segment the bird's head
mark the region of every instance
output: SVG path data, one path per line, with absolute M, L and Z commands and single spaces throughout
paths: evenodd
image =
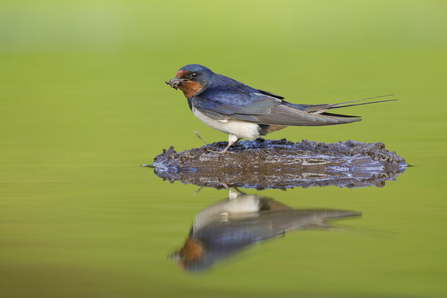
M 210 252 L 200 240 L 189 237 L 188 238 L 181 249 L 176 251 L 170 255 L 171 260 L 176 261 L 178 266 L 183 269 L 189 271 L 200 271 L 205 269 L 212 265 L 214 261 Z
M 211 70 L 203 66 L 196 64 L 191 64 L 183 67 L 177 71 L 175 77 L 167 82 L 166 83 L 175 89 L 179 89 L 183 91 L 184 95 L 188 98 L 193 96 L 199 93 L 205 89 L 211 82 L 214 74 Z

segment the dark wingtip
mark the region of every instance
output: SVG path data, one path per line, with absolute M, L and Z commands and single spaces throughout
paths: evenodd
M 325 112 L 320 115 L 322 115 L 327 116 L 340 118 L 344 118 L 349 119 L 349 122 L 357 122 L 362 120 L 361 116 L 348 115 L 332 113 Z

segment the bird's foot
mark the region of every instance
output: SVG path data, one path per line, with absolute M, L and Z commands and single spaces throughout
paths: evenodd
M 224 152 L 228 152 L 226 151 L 230 148 L 231 144 L 230 142 L 225 148 L 223 151 L 219 152 L 221 154 L 226 153 Z
M 219 152 L 222 154 L 226 152 L 230 147 L 231 146 L 236 143 L 240 139 L 235 135 L 231 134 L 230 133 L 229 138 L 228 144 L 222 152 Z

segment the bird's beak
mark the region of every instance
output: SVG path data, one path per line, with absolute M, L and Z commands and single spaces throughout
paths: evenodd
M 186 84 L 190 81 L 186 79 L 183 79 L 176 77 L 171 79 L 170 79 L 168 83 L 168 81 L 164 82 L 169 85 L 173 88 L 177 90 L 178 88 L 184 84 Z

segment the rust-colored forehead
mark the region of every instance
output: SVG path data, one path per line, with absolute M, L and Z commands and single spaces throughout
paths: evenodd
M 179 78 L 182 78 L 184 74 L 188 72 L 187 70 L 179 70 L 177 71 L 175 76 Z

